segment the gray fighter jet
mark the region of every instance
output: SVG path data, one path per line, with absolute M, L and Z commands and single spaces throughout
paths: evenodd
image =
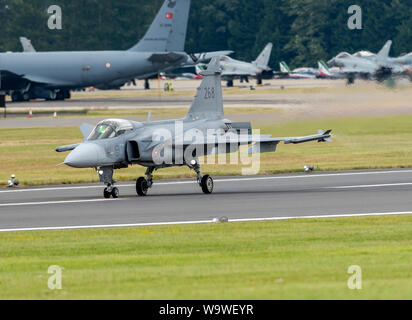
M 282 142 L 286 144 L 297 144 L 312 141 L 325 142 L 331 139 L 331 130 L 310 136 L 290 138 L 273 138 L 268 135 L 254 135 L 249 124 L 233 122 L 224 118 L 221 78 L 221 71 L 218 58 L 213 58 L 207 69 L 202 75 L 204 77 L 188 113 L 183 119 L 153 122 L 149 118 L 146 124 L 125 120 L 111 119 L 100 122 L 96 127 L 86 124 L 80 126 L 85 139 L 83 143 L 69 146 L 57 147 L 56 152 L 71 151 L 63 163 L 74 168 L 95 168 L 102 182 L 108 186 L 104 189 L 104 198 L 119 198 L 119 190 L 114 186 L 113 173 L 114 169 L 126 168 L 135 164 L 147 167 L 146 176 L 138 178 L 136 182 L 136 191 L 139 196 L 146 196 L 148 191 L 153 185 L 153 172 L 158 169 L 176 166 L 187 166 L 197 172 L 197 181 L 205 194 L 213 193 L 213 179 L 208 175 L 202 176 L 199 159 L 204 156 L 237 152 L 242 145 L 250 146 L 248 150 L 250 154 L 269 152 L 275 152 L 278 144 Z
M 392 76 L 405 75 L 409 72 L 410 67 L 394 62 L 389 56 L 392 44 L 392 41 L 388 41 L 378 54 L 374 55 L 354 55 L 344 52 L 329 61 L 328 65 L 332 67 L 340 67 L 339 74 L 346 76 L 349 84 L 353 84 L 357 77 L 368 79 L 376 80 L 383 83 L 386 80 L 391 79 Z
M 62 100 L 70 97 L 70 89 L 74 89 L 94 86 L 105 88 L 118 87 L 136 78 L 146 79 L 160 72 L 189 65 L 194 65 L 215 56 L 220 56 L 222 52 L 188 55 L 184 50 L 190 5 L 190 0 L 166 0 L 143 39 L 128 51 L 97 51 L 75 52 L 40 52 L 0 53 L 0 94 L 5 93 L 11 94 L 13 101 L 27 101 L 34 98 L 42 98 L 48 100 Z
M 266 46 L 262 52 L 255 61 L 250 63 L 237 60 L 231 58 L 226 55 L 221 57 L 222 77 L 223 80 L 227 81 L 227 87 L 233 87 L 233 83 L 234 79 L 240 78 L 241 81 L 249 82 L 248 78 L 252 77 L 257 79 L 257 83 L 258 85 L 262 84 L 262 79 L 273 78 L 273 72 L 269 66 L 270 57 L 272 52 L 273 44 L 269 42 Z

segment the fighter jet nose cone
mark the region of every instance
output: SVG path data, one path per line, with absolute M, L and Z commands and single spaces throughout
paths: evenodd
M 97 146 L 93 144 L 89 143 L 85 143 L 80 145 L 69 154 L 63 163 L 71 167 L 78 168 L 85 168 L 94 167 L 98 166 L 98 154 L 99 150 Z

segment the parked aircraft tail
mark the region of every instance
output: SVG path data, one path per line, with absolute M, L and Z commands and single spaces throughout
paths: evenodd
M 195 98 L 187 115 L 185 120 L 191 120 L 206 119 L 211 120 L 222 119 L 224 115 L 221 81 L 221 75 L 220 58 L 218 57 L 213 58 L 208 66 L 207 70 L 202 72 L 203 79 L 201 84 L 197 91 Z
M 291 72 L 291 71 L 286 63 L 287 62 L 282 61 L 281 63 L 280 61 L 280 70 L 283 74 L 284 73 L 290 74 Z
M 253 63 L 258 67 L 262 69 L 268 69 L 268 67 L 272 51 L 273 47 L 273 45 L 272 43 L 268 43 L 264 49 L 258 57 Z
M 23 48 L 23 52 L 36 52 L 36 51 L 32 44 L 30 40 L 24 37 L 20 37 L 20 41 Z
M 185 44 L 190 6 L 190 0 L 165 0 L 165 1 L 146 34 L 130 51 L 147 52 L 183 52 Z
M 318 62 L 318 66 L 320 74 L 328 76 L 332 76 L 332 74 L 329 69 L 329 68 L 323 60 L 322 60 Z
M 195 66 L 196 72 L 197 75 L 201 75 L 201 73 L 207 70 L 207 64 L 200 63 Z
M 390 52 L 392 44 L 392 41 L 390 40 L 388 41 L 387 41 L 383 48 L 381 50 L 377 55 L 377 62 L 380 64 L 384 64 L 387 60 L 389 57 Z

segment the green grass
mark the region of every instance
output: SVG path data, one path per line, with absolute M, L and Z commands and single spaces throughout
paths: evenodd
M 301 220 L 278 222 L 214 224 L 141 228 L 11 233 L 0 234 L 0 299 L 412 299 L 412 216 L 393 216 L 343 219 Z M 51 264 L 63 267 L 63 291 L 52 291 L 47 288 L 48 268 Z M 348 289 L 347 282 L 350 276 L 347 272 L 350 265 L 359 265 L 362 269 L 363 290 L 353 291 Z
M 319 170 L 365 169 L 412 167 L 412 132 L 411 128 L 412 116 L 398 116 L 381 118 L 355 118 L 332 120 L 312 120 L 297 122 L 278 123 L 270 126 L 254 124 L 256 128 L 262 127 L 262 133 L 270 133 L 277 137 L 288 136 L 297 136 L 315 133 L 317 129 L 333 129 L 334 137 L 332 143 L 311 143 L 300 145 L 279 145 L 277 153 L 263 154 L 261 160 L 260 174 L 269 174 L 301 171 L 305 165 L 313 165 Z M 34 129 L 0 129 L 0 185 L 5 185 L 11 174 L 15 173 L 23 184 L 32 185 L 59 183 L 66 183 L 95 182 L 99 180 L 93 169 L 75 169 L 57 165 L 63 162 L 67 154 L 58 154 L 53 150 L 58 146 L 81 142 L 82 138 L 79 128 L 38 128 Z M 241 165 L 203 165 L 203 171 L 216 176 L 241 174 Z M 183 178 L 194 177 L 194 173 L 186 168 L 173 168 L 157 171 L 154 179 L 167 178 Z M 138 166 L 133 166 L 128 169 L 116 170 L 115 179 L 121 181 L 128 181 L 133 180 L 144 173 L 144 169 Z

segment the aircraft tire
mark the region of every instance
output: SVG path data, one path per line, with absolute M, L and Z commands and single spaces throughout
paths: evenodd
M 201 185 L 203 193 L 207 194 L 211 194 L 213 193 L 214 183 L 212 177 L 208 175 L 204 175 L 201 181 Z
M 143 197 L 146 196 L 149 188 L 148 189 L 148 184 L 147 180 L 143 177 L 141 177 L 137 179 L 136 184 L 136 191 L 138 195 L 139 196 Z
M 26 102 L 29 101 L 30 101 L 31 96 L 29 92 L 26 92 L 22 94 L 22 100 Z
M 233 87 L 234 85 L 233 80 L 228 80 L 227 83 L 227 87 Z
M 119 197 L 119 189 L 115 187 L 115 188 L 112 189 L 111 195 L 113 198 L 114 199 L 120 198 Z
M 111 194 L 108 190 L 108 188 L 105 188 L 104 191 L 104 198 L 109 199 L 111 196 Z

